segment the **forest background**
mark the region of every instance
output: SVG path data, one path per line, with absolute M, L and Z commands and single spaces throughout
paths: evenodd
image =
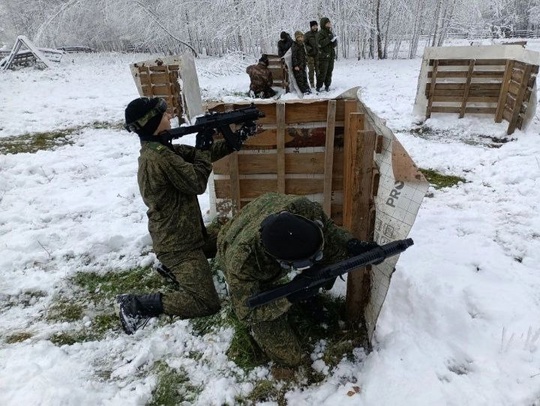
M 232 53 L 239 53 L 256 56 L 262 53 L 276 53 L 279 34 L 282 30 L 292 33 L 309 29 L 309 21 L 329 17 L 333 23 L 334 31 L 341 38 L 337 57 L 365 59 L 372 58 L 378 59 L 413 58 L 426 46 L 441 46 L 449 39 L 525 38 L 540 37 L 540 0 L 305 0 L 301 1 L 231 0 L 193 1 L 159 0 L 145 2 L 134 0 L 3 0 L 0 4 L 0 49 L 8 50 L 18 35 L 25 35 L 41 47 L 86 46 L 98 51 L 129 51 L 179 54 L 190 48 L 197 55 L 219 56 Z

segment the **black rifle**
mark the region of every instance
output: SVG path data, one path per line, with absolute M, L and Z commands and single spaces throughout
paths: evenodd
M 300 292 L 313 291 L 315 295 L 317 290 L 338 277 L 358 268 L 362 268 L 368 265 L 381 263 L 387 258 L 398 254 L 404 251 L 409 247 L 413 245 L 413 240 L 409 238 L 402 240 L 398 240 L 372 249 L 364 253 L 344 260 L 335 264 L 320 268 L 315 266 L 297 275 L 292 281 L 269 290 L 253 295 L 247 299 L 247 306 L 250 308 L 256 308 L 273 301 Z
M 212 112 L 196 118 L 195 124 L 190 126 L 181 126 L 167 131 L 166 134 L 171 139 L 176 139 L 188 134 L 197 133 L 195 148 L 202 150 L 208 150 L 213 143 L 213 137 L 216 131 L 221 133 L 230 147 L 237 151 L 239 150 L 246 139 L 256 133 L 257 129 L 255 122 L 258 119 L 266 115 L 252 104 L 250 106 L 227 112 Z M 242 128 L 234 133 L 229 126 L 235 124 L 242 124 Z

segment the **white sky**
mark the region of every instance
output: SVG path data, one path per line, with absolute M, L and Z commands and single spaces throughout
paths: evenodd
M 342 361 L 321 384 L 286 394 L 290 405 L 540 405 L 540 113 L 526 131 L 516 131 L 511 141 L 495 149 L 487 137 L 505 138 L 507 123 L 496 124 L 488 117 L 435 116 L 426 123 L 439 134 L 421 138 L 410 131 L 415 121 L 412 112 L 421 59 L 376 61 L 338 60 L 329 98 L 361 85 L 361 99 L 390 126 L 418 166 L 466 178 L 468 182 L 446 190 L 429 190 L 410 234 L 416 244 L 401 255 L 377 328 L 374 352 L 356 362 Z M 196 403 L 202 405 L 233 404 L 235 396 L 249 393 L 255 378 L 267 376 L 267 368 L 258 368 L 248 377 L 225 356 L 232 333 L 229 329 L 201 336 L 192 333 L 189 321 L 176 321 L 161 327 L 152 323 L 131 337 L 117 331 L 101 341 L 58 347 L 47 340 L 52 334 L 73 328 L 67 323 L 48 324 L 43 317 L 53 297 L 61 291 L 66 277 L 78 272 L 130 268 L 151 263 L 154 256 L 139 254 L 149 243 L 145 211 L 136 182 L 138 143 L 133 135 L 120 130 L 86 128 L 73 137 L 74 144 L 32 154 L 0 155 L 0 405 L 141 405 L 150 400 L 156 377 L 148 372 L 156 361 L 165 361 L 173 368 L 185 368 L 192 383 L 204 387 Z M 25 69 L 0 73 L 0 137 L 72 127 L 99 121 L 122 122 L 125 105 L 138 95 L 128 64 L 149 58 L 145 55 L 108 54 L 104 55 L 65 55 L 61 63 L 48 70 Z M 246 63 L 232 58 L 196 60 L 203 98 L 217 99 L 247 91 L 249 82 L 244 70 Z M 17 344 L 6 344 L 5 337 L 19 331 L 32 332 L 33 337 Z M 22 305 L 23 293 L 34 290 L 47 291 L 47 296 Z M 199 197 L 205 214 L 209 207 L 208 194 Z M 203 355 L 198 362 L 184 354 L 199 350 Z M 111 371 L 111 379 L 99 378 L 99 371 Z M 346 395 L 355 385 L 362 389 L 353 396 Z M 327 371 L 319 360 L 313 368 Z M 540 51 L 540 43 L 531 43 L 531 49 Z M 193 144 L 193 137 L 183 140 Z

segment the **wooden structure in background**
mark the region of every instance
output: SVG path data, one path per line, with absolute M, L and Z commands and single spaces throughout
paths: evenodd
M 180 123 L 186 122 L 203 113 L 202 103 L 197 74 L 192 54 L 186 54 L 181 56 L 174 56 L 139 62 L 130 65 L 131 72 L 139 93 L 141 97 L 160 97 L 166 100 L 169 111 L 173 116 L 178 118 Z
M 11 51 L 5 52 L 0 52 L 0 65 L 0 70 L 6 70 L 18 66 L 28 66 L 36 64 L 40 64 L 48 69 L 51 65 L 51 62 L 60 62 L 64 54 L 64 51 L 45 48 L 37 48 L 26 36 L 22 35 L 17 37 L 17 39 Z
M 454 113 L 460 118 L 467 114 L 486 114 L 495 117 L 495 122 L 500 122 L 504 119 L 509 122 L 507 134 L 512 134 L 516 128 L 521 129 L 530 115 L 534 115 L 536 96 L 536 78 L 539 70 L 540 54 L 526 50 L 520 45 L 486 47 L 461 47 L 427 48 L 425 52 L 415 109 L 420 105 L 425 104 L 425 117 L 430 118 L 433 113 Z M 424 101 L 419 100 L 422 96 L 426 99 Z
M 273 79 L 273 85 L 283 88 L 286 92 L 290 92 L 288 70 L 287 66 L 282 58 L 276 55 L 268 54 L 269 63 L 268 67 L 272 73 Z

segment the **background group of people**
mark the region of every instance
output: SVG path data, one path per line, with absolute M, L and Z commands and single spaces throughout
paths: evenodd
M 323 89 L 329 92 L 334 66 L 334 62 L 336 55 L 335 51 L 338 36 L 333 34 L 331 21 L 325 16 L 320 21 L 320 27 L 317 21 L 310 21 L 310 30 L 305 33 L 297 30 L 294 34 L 294 41 L 288 32 L 282 31 L 278 43 L 278 56 L 283 58 L 287 52 L 291 50 L 291 64 L 293 75 L 300 91 L 306 95 L 311 93 L 311 89 L 315 88 L 318 93 Z M 269 62 L 267 56 L 263 54 L 258 63 L 247 67 L 246 72 L 250 77 L 250 96 L 264 98 L 273 97 L 276 92 L 272 89 L 273 81 L 272 74 L 268 67 Z

